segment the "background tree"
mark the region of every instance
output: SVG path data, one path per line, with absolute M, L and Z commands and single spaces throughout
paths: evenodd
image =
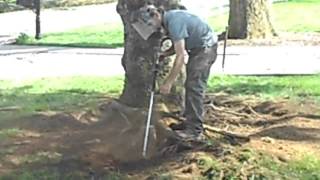
M 271 4 L 270 0 L 230 0 L 229 28 L 229 38 L 243 39 L 248 38 L 264 38 L 277 35 L 271 21 Z

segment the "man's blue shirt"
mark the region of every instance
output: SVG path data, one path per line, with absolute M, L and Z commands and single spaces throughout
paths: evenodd
M 169 35 L 171 39 L 175 42 L 180 40 L 185 39 L 186 45 L 186 50 L 190 50 L 194 48 L 204 47 L 208 47 L 212 46 L 217 43 L 217 36 L 209 26 L 206 22 L 197 16 L 192 14 L 185 10 L 169 10 L 164 13 L 164 24 L 165 28 L 169 31 Z

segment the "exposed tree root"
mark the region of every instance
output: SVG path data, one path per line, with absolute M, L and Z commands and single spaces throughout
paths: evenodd
M 16 106 L 12 106 L 10 107 L 0 107 L 0 111 L 16 111 L 21 109 L 21 107 Z

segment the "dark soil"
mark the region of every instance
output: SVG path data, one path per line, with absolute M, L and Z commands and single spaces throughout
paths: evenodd
M 208 128 L 217 128 L 219 132 L 206 130 L 206 134 L 212 143 L 190 143 L 186 146 L 175 141 L 169 143 L 168 139 L 172 137 L 169 125 L 178 122 L 179 117 L 165 117 L 159 112 L 154 119 L 158 120 L 151 134 L 148 160 L 141 157 L 145 118 L 145 112 L 140 110 L 126 107 L 113 102 L 106 102 L 93 111 L 68 113 L 43 113 L 12 122 L 10 126 L 22 130 L 18 134 L 0 142 L 0 175 L 16 171 L 26 166 L 56 167 L 60 173 L 79 171 L 84 174 L 93 173 L 97 176 L 113 171 L 120 171 L 133 179 L 149 179 L 155 176 L 154 172 L 169 172 L 179 179 L 187 179 L 191 176 L 207 176 L 206 171 L 193 164 L 200 158 L 204 158 L 206 153 L 218 159 L 230 158 L 245 148 L 252 149 L 277 157 L 282 160 L 293 160 L 297 158 L 297 154 L 312 153 L 320 156 L 320 122 L 319 109 L 315 103 L 308 101 L 300 103 L 283 100 L 261 102 L 254 98 L 240 98 L 221 93 L 219 94 L 208 94 L 206 98 L 206 124 Z M 36 158 L 25 158 L 34 154 L 41 156 L 40 160 Z M 250 141 L 240 137 L 247 137 Z M 172 113 L 166 111 L 167 115 Z

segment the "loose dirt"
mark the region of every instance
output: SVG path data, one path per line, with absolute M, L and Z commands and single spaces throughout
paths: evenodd
M 151 131 L 149 151 L 149 158 L 144 160 L 141 156 L 146 113 L 140 109 L 130 108 L 111 100 L 102 104 L 98 108 L 89 111 L 69 113 L 57 112 L 42 113 L 14 121 L 6 128 L 19 128 L 18 133 L 0 142 L 0 175 L 8 174 L 24 167 L 56 167 L 60 173 L 80 172 L 86 177 L 93 174 L 98 177 L 109 172 L 120 171 L 133 179 L 155 179 L 160 172 L 169 172 L 179 179 L 187 179 L 191 176 L 209 176 L 211 171 L 203 166 L 199 166 L 199 160 L 215 161 L 207 158 L 205 154 L 209 154 L 218 159 L 223 159 L 227 161 L 237 156 L 247 149 L 253 149 L 268 154 L 282 162 L 298 159 L 302 154 L 314 154 L 320 157 L 320 109 L 311 99 L 303 102 L 294 102 L 288 99 L 262 102 L 253 97 L 234 97 L 228 94 L 221 93 L 217 94 L 208 94 L 206 98 L 206 134 L 209 139 L 207 143 L 191 143 L 186 146 L 176 141 L 169 126 L 173 123 L 177 123 L 182 118 L 174 116 L 171 112 L 159 113 L 154 117 L 154 127 Z M 222 177 L 226 174 L 220 174 Z

